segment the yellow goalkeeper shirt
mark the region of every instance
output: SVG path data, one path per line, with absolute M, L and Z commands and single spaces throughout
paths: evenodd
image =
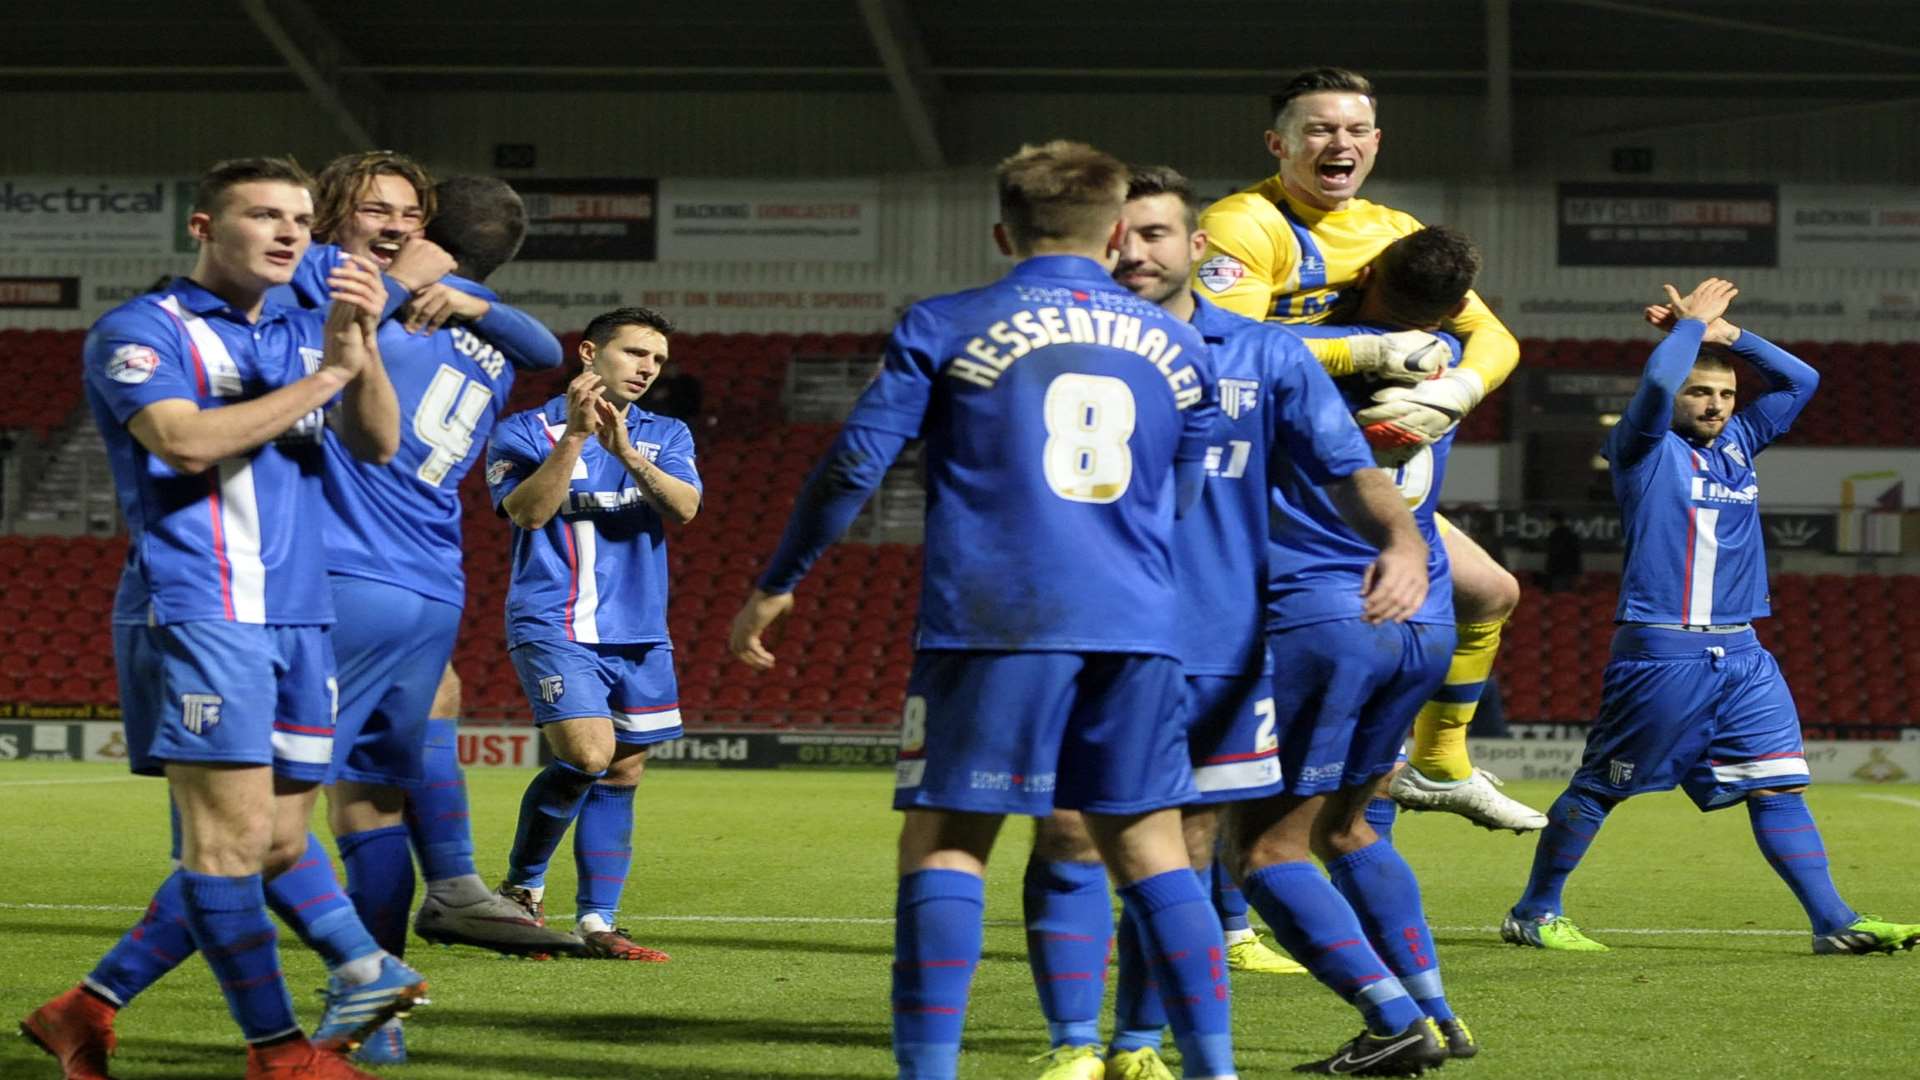
M 1280 322 L 1321 323 L 1363 268 L 1394 240 L 1421 229 L 1421 223 L 1411 215 L 1356 197 L 1340 210 L 1325 211 L 1291 199 L 1277 174 L 1253 187 L 1221 199 L 1205 210 L 1200 223 L 1208 235 L 1208 248 L 1195 270 L 1194 287 L 1216 304 L 1248 317 Z M 1519 344 L 1477 294 L 1469 292 L 1467 307 L 1445 327 L 1466 342 L 1461 366 L 1479 373 L 1488 393 L 1500 385 L 1519 362 Z M 1351 360 L 1341 339 L 1318 339 L 1308 342 L 1327 369 L 1337 375 L 1351 371 Z

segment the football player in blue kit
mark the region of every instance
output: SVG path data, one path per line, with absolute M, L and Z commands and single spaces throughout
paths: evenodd
M 1632 795 L 1681 787 L 1703 812 L 1745 803 L 1758 848 L 1806 910 L 1815 954 L 1863 954 L 1913 948 L 1920 940 L 1920 925 L 1894 923 L 1857 913 L 1836 892 L 1824 843 L 1802 795 L 1810 781 L 1795 704 L 1775 659 L 1758 643 L 1751 622 L 1770 613 L 1755 458 L 1788 430 L 1819 385 L 1815 369 L 1723 316 L 1738 290 L 1729 282 L 1711 277 L 1684 297 L 1667 284 L 1668 302 L 1646 309 L 1647 320 L 1669 333 L 1650 356 L 1639 387 L 1604 448 L 1624 523 L 1625 558 L 1610 659 L 1604 671 L 1601 710 L 1587 736 L 1582 765 L 1548 814 L 1525 893 L 1502 922 L 1502 938 L 1516 944 L 1565 951 L 1606 951 L 1563 914 L 1562 889 L 1614 806 Z M 1701 351 L 1702 343 L 1729 350 L 1758 369 L 1768 383 L 1766 391 L 1736 411 L 1736 375 L 1725 358 Z
M 1221 419 L 1207 457 L 1208 482 L 1201 503 L 1175 528 L 1175 571 L 1182 600 L 1178 615 L 1188 728 L 1186 737 L 1198 795 L 1181 810 L 1187 850 L 1196 873 L 1215 882 L 1216 906 L 1239 924 L 1227 928 L 1228 957 L 1254 946 L 1267 953 L 1266 969 L 1307 970 L 1260 946 L 1246 920 L 1244 901 L 1234 910 L 1220 904 L 1224 871 L 1213 856 L 1221 815 L 1232 803 L 1277 792 L 1281 774 L 1271 685 L 1274 674 L 1262 630 L 1268 520 L 1268 460 L 1277 455 L 1331 484 L 1361 488 L 1363 513 L 1412 525 L 1332 380 L 1289 331 L 1226 312 L 1189 289 L 1192 262 L 1206 247 L 1191 186 L 1172 168 L 1135 168 L 1124 213 L 1127 229 L 1113 277 L 1201 333 L 1218 378 Z M 1115 1032 L 1102 1063 L 1097 1030 L 1108 948 L 1114 929 L 1104 870 L 1079 813 L 1062 809 L 1038 824 L 1025 884 L 1029 960 L 1053 1045 L 1040 1080 L 1158 1080 L 1172 1075 L 1158 1054 L 1165 1014 L 1150 987 L 1137 925 L 1125 918 L 1119 928 Z M 1435 373 L 1394 358 L 1392 376 L 1410 383 Z
M 506 418 L 494 431 L 486 476 L 496 508 L 512 522 L 512 575 L 507 602 L 508 652 L 554 760 L 534 778 L 523 798 L 505 880 L 498 890 L 538 922 L 544 918 L 545 870 L 560 841 L 577 818 L 574 847 L 578 872 L 576 924 L 585 957 L 662 962 L 666 954 L 637 945 L 615 919 L 631 861 L 635 793 L 650 746 L 682 734 L 670 636 L 665 523 L 685 526 L 702 503 L 692 437 L 683 421 L 649 412 L 636 405 L 667 361 L 671 323 L 652 309 L 628 306 L 589 321 L 579 348 L 583 371 L 543 407 Z
M 918 1080 L 955 1078 L 971 979 L 981 954 L 985 864 L 1005 814 L 1045 816 L 1058 806 L 1080 810 L 1141 933 L 1190 1077 L 1234 1077 L 1222 929 L 1182 843 L 1178 809 L 1196 796 L 1184 735 L 1172 540 L 1176 509 L 1197 504 L 1217 409 L 1200 333 L 1114 283 L 1109 273 L 1123 237 L 1127 168 L 1087 145 L 1061 141 L 1024 148 L 998 166 L 999 246 L 1020 262 L 998 283 L 914 304 L 894 329 L 879 373 L 806 485 L 771 563 L 732 626 L 732 651 L 757 671 L 775 665 L 761 634 L 794 605 L 793 590 L 813 561 L 842 533 L 909 439 L 924 438 L 928 494 L 923 586 L 893 805 L 905 812 L 899 847 L 892 1013 L 897 1075 Z
M 1368 807 L 1383 793 L 1417 712 L 1445 676 L 1452 652 L 1454 617 L 1447 555 L 1433 520 L 1451 435 L 1396 466 L 1394 480 L 1425 545 L 1402 542 L 1403 557 L 1418 558 L 1424 601 L 1390 619 L 1365 610 L 1358 595 L 1375 561 L 1392 557 L 1394 546 L 1354 533 L 1328 495 L 1292 466 L 1277 466 L 1268 476 L 1274 492 L 1265 617 L 1275 668 L 1274 696 L 1284 778 L 1281 792 L 1242 806 L 1232 839 L 1245 893 L 1283 945 L 1325 984 L 1362 1012 L 1367 1027 L 1333 1056 L 1301 1068 L 1320 1073 L 1412 1074 L 1479 1051 L 1476 1041 L 1446 1000 L 1417 881 L 1410 867 L 1367 820 Z M 1436 329 L 1465 303 L 1479 267 L 1479 253 L 1464 236 L 1444 228 L 1423 228 L 1395 240 L 1374 259 L 1354 325 L 1306 332 L 1342 335 Z M 1379 385 L 1369 379 L 1348 378 L 1347 406 L 1362 407 Z M 1458 363 L 1459 341 L 1439 334 L 1448 363 Z
M 116 656 L 133 771 L 167 777 L 176 818 L 177 868 L 158 891 L 147 918 L 114 952 L 139 952 L 154 978 L 178 962 L 143 945 L 146 924 L 185 922 L 188 940 L 206 957 L 248 1042 L 248 1076 L 363 1077 L 301 1034 L 280 968 L 268 904 L 283 912 L 359 995 L 337 1039 L 348 1041 L 419 1000 L 426 982 L 375 946 L 315 849 L 306 822 L 330 763 L 336 686 L 327 628 L 334 620 L 321 541 L 325 434 L 338 438 L 358 458 L 383 463 L 397 451 L 400 418 L 374 338 L 386 296 L 373 268 L 343 255 L 327 278 L 332 304 L 325 312 L 280 307 L 266 293 L 292 277 L 311 239 L 312 181 L 290 160 L 255 158 L 221 162 L 200 179 L 187 228 L 201 248 L 192 274 L 109 312 L 90 331 L 83 358 L 88 400 L 104 437 L 131 543 L 114 614 Z M 22 1029 L 72 1076 L 104 1076 L 123 971 L 104 964 L 81 985 L 29 1016 Z

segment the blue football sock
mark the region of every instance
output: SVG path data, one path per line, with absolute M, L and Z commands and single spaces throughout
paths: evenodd
M 1163 1030 L 1167 1023 L 1167 1013 L 1145 952 L 1137 919 L 1131 907 L 1122 910 L 1116 937 L 1115 1033 L 1110 1045 L 1110 1052 L 1132 1051 L 1148 1047 L 1159 1049 L 1163 1043 Z
M 533 889 L 543 886 L 547 866 L 560 841 L 579 813 L 595 780 L 605 775 L 604 771 L 589 773 L 556 758 L 530 782 L 523 797 L 515 836 L 509 857 L 508 883 Z
M 317 836 L 309 832 L 307 850 L 293 867 L 271 879 L 265 886 L 266 903 L 332 970 L 381 951 L 339 885 L 332 865 Z
M 1249 907 L 1243 893 L 1226 869 L 1224 862 L 1216 850 L 1216 857 L 1210 865 L 1206 874 L 1211 886 L 1211 900 L 1225 932 L 1250 931 Z
M 1234 1076 L 1231 1030 L 1230 997 L 1223 933 L 1206 888 L 1191 869 L 1177 869 L 1138 881 L 1119 889 L 1123 901 L 1137 919 L 1144 952 L 1152 966 L 1183 1061 L 1183 1074 L 1189 1078 Z
M 579 813 L 574 845 L 577 874 L 577 916 L 597 914 L 612 927 L 631 866 L 635 787 L 594 783 Z
M 424 881 L 431 882 L 477 874 L 466 787 L 458 755 L 457 719 L 428 719 L 422 780 L 408 792 L 407 824 Z
M 187 921 L 180 877 L 177 873 L 168 876 L 154 895 L 144 916 L 100 961 L 84 981 L 85 985 L 117 1006 L 123 1006 L 193 954 L 196 947 Z
M 348 897 L 360 919 L 379 946 L 396 957 L 403 957 L 415 889 L 415 882 L 407 828 L 402 824 L 339 836 L 335 839 L 346 871 Z
M 1381 839 L 1391 843 L 1391 835 L 1397 816 L 1398 805 L 1391 798 L 1377 797 L 1370 801 L 1364 812 L 1365 819 Z
M 1824 935 L 1846 927 L 1860 917 L 1839 896 L 1833 883 L 1823 841 L 1802 794 L 1798 792 L 1748 798 L 1747 803 L 1753 832 L 1760 850 L 1805 909 L 1816 935 Z
M 1023 897 L 1029 963 L 1052 1046 L 1081 1046 L 1099 1043 L 1099 1022 L 1109 948 L 1113 935 L 1113 917 L 1105 867 L 1101 862 L 1054 862 L 1032 859 L 1025 869 Z
M 1304 861 L 1273 864 L 1248 874 L 1242 887 L 1284 948 L 1323 983 L 1361 1011 L 1370 1030 L 1379 1035 L 1395 1034 L 1424 1019 L 1424 1014 L 1371 946 L 1353 908 L 1315 865 Z
M 1539 837 L 1526 891 L 1512 910 L 1516 916 L 1532 919 L 1563 913 L 1562 892 L 1566 881 L 1585 854 L 1614 804 L 1569 787 L 1548 810 L 1549 823 Z
M 267 913 L 260 876 L 226 877 L 179 871 L 183 904 L 194 941 L 204 955 L 247 1042 L 253 1043 L 280 1038 L 299 1031 L 291 999 L 280 968 L 276 931 Z
M 1326 867 L 1332 883 L 1353 908 L 1376 951 L 1426 1015 L 1440 1022 L 1455 1018 L 1445 998 L 1435 947 L 1423 907 L 1420 888 L 1412 869 L 1390 844 L 1380 841 L 1331 861 Z
M 930 868 L 901 877 L 896 904 L 895 959 L 892 984 L 893 1046 L 900 1080 L 955 1080 L 971 977 L 981 955 L 983 934 L 984 880 L 963 872 Z

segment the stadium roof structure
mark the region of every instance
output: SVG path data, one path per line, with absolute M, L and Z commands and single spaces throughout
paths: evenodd
M 876 0 L 731 0 L 716 4 L 655 0 L 581 0 L 552 4 L 497 0 L 414 0 L 406 4 L 343 0 L 247 0 L 179 6 L 119 0 L 73 0 L 16 9 L 0 42 L 0 90 L 307 90 L 357 142 L 376 144 L 384 95 L 419 90 L 870 90 L 895 92 L 916 147 L 928 165 L 942 159 L 942 100 L 971 92 L 1268 92 L 1301 65 L 1330 62 L 1358 68 L 1399 90 L 1490 95 L 1494 100 L 1626 90 L 1780 99 L 1811 91 L 1869 102 L 1920 98 L 1920 25 L 1910 0 L 1674 0 L 1348 0 L 1337 5 L 1275 2 L 1232 5 L 1154 0 L 980 0 L 969 4 Z

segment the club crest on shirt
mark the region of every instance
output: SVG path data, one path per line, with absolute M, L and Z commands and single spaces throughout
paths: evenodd
M 147 346 L 135 344 L 124 344 L 115 349 L 108 361 L 107 374 L 110 379 L 127 384 L 142 384 L 149 380 L 155 372 L 159 364 L 157 353 Z
M 323 349 L 301 346 L 299 352 L 305 370 L 309 375 L 319 370 L 324 357 Z
M 1218 399 L 1221 410 L 1232 419 L 1238 420 L 1243 414 L 1251 412 L 1258 407 L 1260 385 L 1257 380 L 1222 378 L 1218 381 Z
M 1725 446 L 1725 452 L 1730 458 L 1743 467 L 1750 467 L 1744 455 L 1737 445 L 1731 445 Z
M 182 724 L 192 734 L 201 736 L 221 721 L 222 698 L 218 695 L 194 693 L 181 694 Z
M 1228 255 L 1216 255 L 1202 263 L 1196 275 L 1198 281 L 1211 293 L 1221 293 L 1232 287 L 1246 275 L 1245 266 L 1238 260 Z

